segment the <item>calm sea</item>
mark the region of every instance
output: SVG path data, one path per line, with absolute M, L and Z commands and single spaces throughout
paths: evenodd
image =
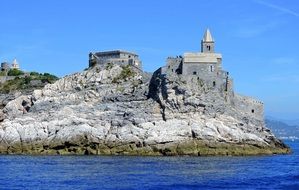
M 0 189 L 105 189 L 299 189 L 299 142 L 287 142 L 295 152 L 291 155 L 260 156 L 242 157 L 139 157 L 107 156 L 0 156 Z

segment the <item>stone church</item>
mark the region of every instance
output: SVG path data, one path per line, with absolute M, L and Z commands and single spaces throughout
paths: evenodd
M 264 108 L 263 103 L 256 99 L 238 94 L 234 92 L 233 87 L 233 79 L 229 76 L 229 72 L 222 69 L 222 55 L 215 52 L 215 42 L 213 38 L 209 29 L 207 29 L 201 41 L 201 48 L 200 52 L 187 52 L 183 54 L 183 56 L 172 57 L 168 57 L 166 62 L 166 66 L 161 67 L 161 74 L 168 75 L 168 76 L 175 75 L 179 75 L 186 79 L 190 79 L 190 81 L 201 81 L 211 90 L 217 91 L 224 96 L 227 101 L 238 109 L 250 114 L 258 118 L 263 117 Z
M 183 56 L 171 57 L 168 58 L 166 67 L 163 68 L 163 72 L 166 74 L 176 73 L 177 74 L 182 74 L 182 75 L 195 77 L 202 80 L 211 87 L 219 89 L 223 91 L 230 91 L 232 88 L 232 84 L 233 82 L 229 75 L 227 71 L 222 70 L 222 55 L 218 53 L 215 53 L 215 43 L 208 28 L 205 33 L 201 42 L 201 52 L 188 52 L 183 54 Z

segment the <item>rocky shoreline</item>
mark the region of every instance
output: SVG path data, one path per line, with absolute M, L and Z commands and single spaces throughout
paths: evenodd
M 242 144 L 214 143 L 216 142 L 205 142 L 198 140 L 191 140 L 187 142 L 179 142 L 176 144 L 168 143 L 157 145 L 142 146 L 142 145 L 133 143 L 129 144 L 101 144 L 90 142 L 86 139 L 81 138 L 77 140 L 75 144 L 67 142 L 62 143 L 52 143 L 48 145 L 35 143 L 37 144 L 28 143 L 30 144 L 19 143 L 13 144 L 7 147 L 1 147 L 0 154 L 36 155 L 106 155 L 120 155 L 143 156 L 177 156 L 181 155 L 196 156 L 240 156 L 261 155 L 284 154 L 292 153 L 288 147 L 259 147 L 254 145 Z
M 276 138 L 269 129 L 265 127 L 264 121 L 237 110 L 227 101 L 223 95 L 208 88 L 203 84 L 199 85 L 176 76 L 161 76 L 157 72 L 152 75 L 127 67 L 115 65 L 111 66 L 96 66 L 86 71 L 67 76 L 52 84 L 48 84 L 41 90 L 36 90 L 30 95 L 20 95 L 6 104 L 2 111 L 3 120 L 0 124 L 0 154 L 62 155 L 145 155 L 152 156 L 169 155 L 192 155 L 196 156 L 217 155 L 237 155 L 286 154 L 292 152 L 284 143 Z

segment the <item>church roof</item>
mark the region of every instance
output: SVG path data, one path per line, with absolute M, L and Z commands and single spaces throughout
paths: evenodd
M 204 42 L 214 42 L 214 41 L 211 34 L 209 29 L 207 29 L 202 40 Z

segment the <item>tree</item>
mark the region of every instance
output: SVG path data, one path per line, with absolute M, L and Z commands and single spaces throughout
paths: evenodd
M 10 76 L 19 76 L 24 74 L 25 73 L 20 70 L 16 69 L 11 69 L 9 70 L 7 75 Z
M 37 72 L 30 72 L 30 76 L 36 76 L 41 75 Z

